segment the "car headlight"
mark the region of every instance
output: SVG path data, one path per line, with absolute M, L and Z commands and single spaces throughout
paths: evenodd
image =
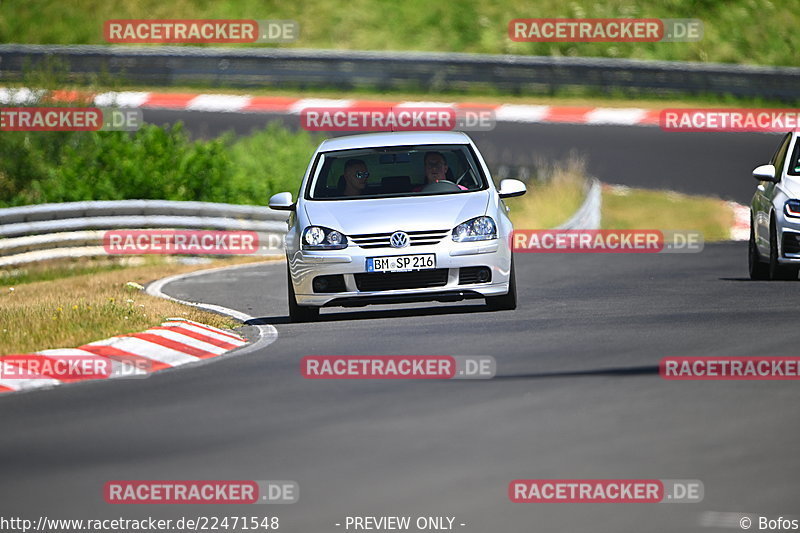
M 786 202 L 784 208 L 784 212 L 786 216 L 796 218 L 800 218 L 800 200 L 795 199 L 791 199 Z
M 491 217 L 486 216 L 482 216 L 470 220 L 456 226 L 452 231 L 452 239 L 456 242 L 465 242 L 497 239 L 497 231 L 495 223 Z
M 332 250 L 343 249 L 347 247 L 347 239 L 343 234 L 338 231 L 323 227 L 317 226 L 309 226 L 303 231 L 302 238 L 302 250 Z

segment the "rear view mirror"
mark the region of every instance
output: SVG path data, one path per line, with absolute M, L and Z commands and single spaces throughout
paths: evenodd
M 776 177 L 776 170 L 773 164 L 768 164 L 757 167 L 753 170 L 752 174 L 754 178 L 760 181 L 764 181 L 775 182 L 780 181 Z
M 293 201 L 291 192 L 282 192 L 276 194 L 271 197 L 268 204 L 270 208 L 275 210 L 290 211 L 294 210 L 295 207 Z
M 526 185 L 521 181 L 514 179 L 504 179 L 500 181 L 499 194 L 500 198 L 508 198 L 520 196 L 526 194 Z
M 385 164 L 410 163 L 410 155 L 404 152 L 402 153 L 389 153 L 381 154 L 379 158 L 380 164 Z

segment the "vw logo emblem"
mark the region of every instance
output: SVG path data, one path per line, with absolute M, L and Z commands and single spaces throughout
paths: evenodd
M 392 234 L 390 238 L 390 243 L 391 247 L 396 248 L 403 248 L 409 246 L 409 237 L 405 232 L 399 231 Z

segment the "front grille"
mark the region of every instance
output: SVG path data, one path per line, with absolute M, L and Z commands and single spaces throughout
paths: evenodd
M 793 233 L 789 232 L 784 232 L 782 239 L 782 250 L 784 254 L 800 254 L 800 234 Z
M 393 232 L 385 233 L 350 235 L 347 237 L 362 248 L 366 249 L 377 248 L 386 248 L 390 247 L 390 238 Z M 430 230 L 428 231 L 410 231 L 406 232 L 409 237 L 409 246 L 416 246 L 438 244 L 449 232 L 449 230 Z
M 357 288 L 360 291 L 376 291 L 438 287 L 446 285 L 448 280 L 448 269 L 432 269 L 409 272 L 367 273 L 360 273 L 354 275 Z
M 463 267 L 459 269 L 459 285 L 482 283 L 486 283 L 491 281 L 491 271 L 488 267 L 482 266 L 477 267 Z

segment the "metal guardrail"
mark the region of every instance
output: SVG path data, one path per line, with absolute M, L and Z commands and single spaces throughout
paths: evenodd
M 103 216 L 145 216 L 156 215 L 193 217 L 198 216 L 267 221 L 286 221 L 287 214 L 260 206 L 188 201 L 148 200 L 117 200 L 113 201 L 87 201 L 30 205 L 0 209 L 0 227 L 9 224 Z M 0 228 L 0 237 L 4 235 Z
M 0 45 L 0 80 L 22 80 L 24 72 L 49 59 L 56 58 L 66 65 L 71 78 L 82 81 L 103 72 L 122 77 L 132 83 L 163 86 L 198 83 L 232 87 L 287 86 L 302 87 L 448 90 L 455 91 L 485 87 L 516 93 L 548 93 L 567 88 L 581 87 L 603 92 L 674 94 L 728 94 L 741 97 L 760 97 L 788 101 L 800 100 L 800 68 L 750 66 L 707 63 L 615 59 L 448 53 L 347 51 L 257 48 L 169 47 L 16 45 Z
M 598 179 L 593 179 L 588 183 L 586 197 L 581 206 L 570 219 L 556 228 L 564 230 L 589 230 L 600 229 L 601 223 L 602 189 Z
M 285 235 L 287 214 L 264 207 L 200 202 L 187 202 L 156 200 L 122 200 L 118 201 L 94 201 L 35 205 L 0 209 L 0 267 L 4 267 L 64 257 L 85 257 L 108 255 L 103 246 L 103 235 L 107 229 L 200 229 L 255 231 L 259 237 L 259 242 L 271 245 L 276 237 Z

